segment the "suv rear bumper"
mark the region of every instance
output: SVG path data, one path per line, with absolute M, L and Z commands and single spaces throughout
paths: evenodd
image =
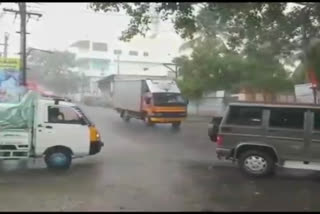
M 218 159 L 222 159 L 223 156 L 225 159 L 229 159 L 230 158 L 232 154 L 232 150 L 231 149 L 217 148 L 216 147 L 216 152 Z

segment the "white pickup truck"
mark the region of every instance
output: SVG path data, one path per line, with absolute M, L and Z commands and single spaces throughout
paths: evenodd
M 101 141 L 99 132 L 94 125 L 77 105 L 57 99 L 44 98 L 35 92 L 29 91 L 18 104 L 12 104 L 0 103 L 0 160 L 26 159 L 29 158 L 43 157 L 48 168 L 63 169 L 67 169 L 71 166 L 72 158 L 82 157 L 99 153 L 103 144 Z

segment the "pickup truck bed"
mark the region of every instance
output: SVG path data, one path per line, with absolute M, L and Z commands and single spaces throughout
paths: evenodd
M 29 130 L 21 129 L 11 129 L 9 130 L 5 130 L 0 132 L 0 159 L 15 159 L 28 158 L 30 153 L 31 143 L 31 134 Z

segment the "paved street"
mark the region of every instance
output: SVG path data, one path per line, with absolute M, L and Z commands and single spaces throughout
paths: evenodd
M 207 121 L 192 121 L 184 123 L 180 131 L 173 131 L 169 125 L 158 125 L 154 127 L 146 127 L 141 121 L 133 120 L 129 123 L 124 123 L 114 111 L 108 109 L 92 107 L 84 108 L 100 130 L 105 146 L 99 155 L 74 160 L 72 167 L 68 172 L 48 172 L 42 160 L 18 163 L 13 161 L 3 163 L 1 167 L 0 186 L 0 211 L 99 211 L 134 211 L 138 210 L 149 211 L 210 211 L 279 210 L 283 211 L 320 210 L 320 205 L 318 201 L 320 194 L 320 178 L 319 173 L 304 171 L 280 170 L 274 178 L 251 180 L 241 175 L 238 169 L 228 162 L 218 161 L 215 156 L 215 145 L 207 140 Z

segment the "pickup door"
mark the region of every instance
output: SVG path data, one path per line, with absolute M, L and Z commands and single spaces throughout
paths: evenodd
M 70 148 L 75 156 L 83 156 L 89 154 L 90 144 L 90 133 L 88 125 L 83 125 L 82 119 L 78 112 L 74 108 L 70 106 L 52 105 L 45 105 L 42 112 L 44 113 L 42 121 L 38 121 L 36 125 L 36 144 L 35 148 L 36 152 L 36 155 L 41 155 L 49 148 L 55 146 L 62 146 Z

